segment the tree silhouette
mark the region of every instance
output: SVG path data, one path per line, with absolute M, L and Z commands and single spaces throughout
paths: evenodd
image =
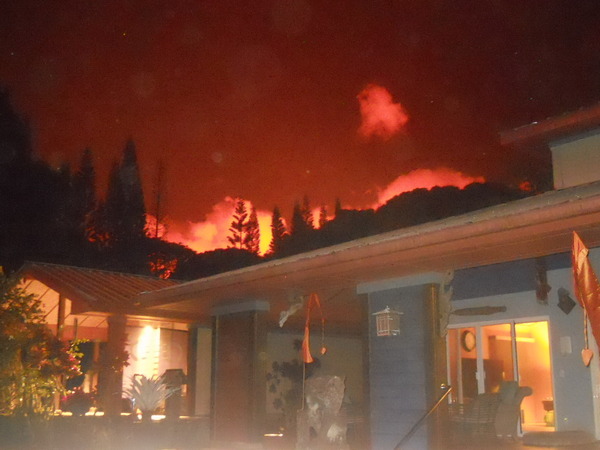
M 6 89 L 0 89 L 0 263 L 10 270 L 15 269 L 26 259 L 36 258 L 49 260 L 57 256 L 53 253 L 61 247 L 57 245 L 58 208 L 62 198 L 65 178 L 61 176 L 59 171 L 54 171 L 43 161 L 33 159 L 30 129 L 27 123 L 14 109 Z
M 8 89 L 0 86 L 0 166 L 6 167 L 8 165 L 16 166 L 30 164 L 32 160 L 32 152 L 31 131 L 28 124 L 15 110 L 10 99 L 10 95 Z
M 258 220 L 256 210 L 254 206 L 252 206 L 250 215 L 245 225 L 244 248 L 254 254 L 259 254 L 260 250 L 260 232 Z
M 328 221 L 327 210 L 325 205 L 322 205 L 319 211 L 319 216 L 318 225 L 319 229 L 322 229 Z
M 297 201 L 294 205 L 292 214 L 290 230 L 290 236 L 295 236 L 306 235 L 309 229 L 305 221 L 300 204 Z
M 105 207 L 109 234 L 113 244 L 129 243 L 141 240 L 145 237 L 145 212 L 144 197 L 140 178 L 134 141 L 129 140 L 125 146 L 120 164 L 114 163 L 111 169 Z
M 125 146 L 120 164 L 114 162 L 110 173 L 106 200 L 100 210 L 102 214 L 97 224 L 101 227 L 101 234 L 107 238 L 104 250 L 107 257 L 105 263 L 111 268 L 136 273 L 147 273 L 149 269 L 147 259 L 148 255 L 147 240 L 145 222 L 146 218 L 143 191 L 137 162 L 136 149 L 133 141 L 129 140 Z
M 152 213 L 154 216 L 154 222 L 149 230 L 149 235 L 155 238 L 159 238 L 165 232 L 164 227 L 165 208 L 166 186 L 166 171 L 165 166 L 162 160 L 159 160 L 157 164 L 156 173 L 153 190 L 153 209 Z M 161 223 L 163 229 L 161 233 Z
M 96 185 L 96 174 L 93 161 L 93 155 L 91 150 L 88 146 L 83 152 L 78 170 L 73 177 L 73 211 L 74 219 L 80 229 L 81 235 L 87 240 L 89 238 L 93 221 L 93 215 L 97 208 Z
M 237 199 L 235 206 L 233 218 L 229 230 L 231 234 L 227 238 L 231 247 L 240 249 L 244 248 L 246 241 L 246 224 L 248 216 L 246 205 L 242 199 Z
M 310 206 L 310 202 L 306 194 L 303 198 L 303 204 L 302 202 L 301 212 L 302 218 L 308 230 L 314 229 L 314 217 Z
M 282 244 L 287 235 L 287 231 L 282 217 L 279 209 L 276 205 L 273 210 L 271 221 L 271 232 L 272 236 L 271 241 L 269 247 L 269 254 L 274 255 L 278 254 L 280 252 Z

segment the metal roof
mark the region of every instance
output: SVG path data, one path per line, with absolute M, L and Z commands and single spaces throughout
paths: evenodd
M 96 312 L 113 313 L 144 314 L 144 311 L 134 299 L 140 294 L 178 285 L 178 281 L 87 268 L 35 262 L 26 262 L 18 272 L 18 276 L 25 279 L 36 279 L 73 301 L 74 313 Z

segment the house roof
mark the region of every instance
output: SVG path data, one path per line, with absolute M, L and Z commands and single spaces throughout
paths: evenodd
M 388 279 L 432 273 L 442 274 L 450 269 L 454 270 L 571 251 L 572 232 L 577 231 L 589 247 L 600 245 L 600 181 L 559 191 L 554 191 L 462 215 L 365 238 L 185 283 L 157 291 L 139 294 L 138 301 L 153 309 L 170 309 L 182 312 L 192 312 L 208 318 L 215 306 L 246 299 L 265 300 L 270 303 L 272 320 L 276 321 L 279 313 L 289 308 L 291 298 L 313 292 L 320 293 L 324 312 L 329 322 L 338 321 L 341 325 L 359 320 L 365 304 L 357 293 L 357 286 Z
M 135 304 L 135 299 L 139 294 L 177 285 L 180 282 L 136 275 L 86 268 L 35 262 L 26 262 L 17 274 L 24 279 L 36 279 L 73 301 L 73 312 L 78 314 L 90 312 L 113 313 L 124 313 L 141 315 L 146 314 L 144 310 Z M 164 310 L 161 315 L 165 316 Z
M 590 107 L 582 108 L 576 111 L 567 113 L 559 116 L 548 118 L 542 121 L 533 123 L 511 130 L 506 131 L 500 134 L 501 143 L 504 145 L 526 145 L 537 142 L 544 143 L 558 139 L 567 136 L 582 133 L 600 127 L 600 103 Z

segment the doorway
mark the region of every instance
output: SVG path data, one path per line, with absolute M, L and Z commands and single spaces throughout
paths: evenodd
M 448 330 L 448 355 L 449 381 L 454 388 L 452 402 L 467 403 L 481 393 L 492 393 L 498 391 L 503 381 L 518 381 L 519 385 L 532 387 L 533 394 L 525 398 L 521 405 L 521 421 L 522 429 L 528 431 L 542 429 L 550 431 L 555 427 L 551 361 L 550 356 L 548 321 L 543 320 L 518 323 L 476 324 Z

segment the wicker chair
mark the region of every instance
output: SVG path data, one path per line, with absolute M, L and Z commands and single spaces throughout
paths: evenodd
M 450 419 L 451 423 L 457 426 L 459 431 L 466 434 L 473 434 L 495 436 L 495 429 L 494 425 L 496 414 L 500 401 L 499 394 L 493 393 L 487 393 L 485 394 L 480 394 L 471 402 L 467 404 L 454 404 L 450 405 Z
M 519 386 L 516 381 L 503 381 L 498 393 L 479 394 L 470 404 L 451 404 L 449 410 L 451 423 L 456 425 L 457 431 L 468 434 L 474 434 L 499 437 L 516 437 L 521 403 L 524 397 L 532 394 L 532 388 Z

